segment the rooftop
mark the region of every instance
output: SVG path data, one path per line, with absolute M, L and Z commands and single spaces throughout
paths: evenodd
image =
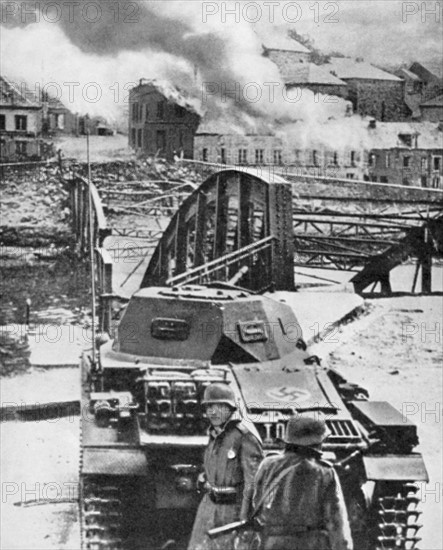
M 442 80 L 443 80 L 443 70 L 441 61 L 439 62 L 434 62 L 430 61 L 428 62 L 415 62 L 410 66 L 409 70 L 418 73 L 419 77 L 424 78 L 427 82 L 430 76 Z M 425 73 L 423 70 L 420 69 L 425 69 Z
M 317 65 L 313 63 L 301 63 L 296 66 L 291 67 L 291 73 L 284 76 L 284 80 L 287 85 L 308 84 L 322 84 L 342 86 L 347 86 L 346 82 L 339 79 L 322 66 Z
M 35 100 L 34 96 L 27 91 L 25 86 L 21 86 L 11 81 L 6 76 L 0 76 L 0 105 L 11 105 L 24 108 L 37 108 L 41 107 L 41 103 Z
M 174 103 L 200 116 L 203 114 L 200 101 L 194 98 L 189 97 L 183 90 L 164 80 L 152 79 L 140 79 L 140 83 L 135 89 L 145 86 L 151 86 L 168 100 L 172 103 Z
M 300 53 L 310 53 L 310 50 L 303 45 L 299 42 L 295 40 L 284 34 L 279 34 L 275 33 L 275 34 L 262 40 L 262 45 L 265 50 L 275 50 L 290 51 Z
M 368 129 L 368 133 L 371 144 L 371 148 L 376 149 L 409 148 L 405 144 L 399 137 L 399 135 L 418 135 L 417 144 L 417 149 L 443 149 L 443 132 L 439 130 L 437 123 L 427 122 L 377 122 L 375 129 Z
M 398 71 L 398 72 L 400 75 L 404 75 L 410 79 L 416 81 L 420 81 L 420 80 L 419 76 L 412 72 L 406 69 L 403 68 Z
M 421 108 L 422 106 L 429 107 L 443 107 L 443 95 L 440 95 L 436 97 L 429 100 L 425 102 L 420 104 Z
M 348 58 L 332 57 L 329 63 L 323 66 L 340 79 L 356 79 L 379 80 L 401 81 L 402 79 L 392 74 L 382 70 L 366 62 Z

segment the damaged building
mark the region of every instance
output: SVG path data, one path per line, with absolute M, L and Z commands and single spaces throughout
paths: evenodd
M 443 134 L 441 126 L 430 123 L 379 123 L 371 129 L 374 146 L 370 151 L 368 165 L 369 179 L 374 182 L 389 183 L 412 186 L 435 188 L 443 188 Z
M 175 155 L 193 159 L 194 154 L 194 136 L 201 118 L 197 103 L 187 98 L 183 92 L 165 81 L 141 79 L 139 85 L 130 90 L 129 99 L 129 144 L 136 152 L 151 155 L 159 155 L 171 161 Z
M 41 138 L 42 130 L 42 104 L 31 99 L 4 76 L 0 76 L 0 157 L 2 162 L 18 161 L 41 158 L 43 142 Z

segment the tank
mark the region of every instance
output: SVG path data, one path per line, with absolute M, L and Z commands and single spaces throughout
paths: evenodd
M 325 418 L 331 434 L 324 446 L 325 458 L 333 462 L 342 483 L 356 549 L 363 550 L 414 548 L 419 539 L 418 483 L 428 479 L 422 456 L 413 449 L 418 444 L 417 429 L 387 402 L 371 401 L 366 390 L 347 381 L 336 371 L 322 366 L 318 358 L 309 354 L 299 323 L 291 307 L 268 294 L 262 295 L 226 284 L 142 288 L 133 295 L 124 311 L 113 339 L 101 340 L 96 363 L 87 352 L 82 359 L 81 529 L 83 550 L 126 550 L 172 548 L 185 549 L 199 501 L 198 480 L 207 439 L 208 424 L 201 406 L 204 390 L 212 382 L 224 382 L 234 389 L 240 414 L 261 437 L 265 453 L 278 452 L 288 419 L 293 415 L 318 414 Z

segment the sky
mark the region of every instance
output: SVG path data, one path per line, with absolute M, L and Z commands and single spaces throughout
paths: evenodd
M 94 0 L 81 3 L 67 0 L 41 0 L 37 2 L 1 2 L 1 73 L 16 81 L 26 80 L 31 89 L 45 86 L 50 95 L 57 95 L 72 111 L 104 116 L 112 121 L 120 116 L 128 98 L 128 89 L 142 77 L 165 79 L 196 95 L 213 83 L 221 90 L 223 83 L 237 82 L 242 90 L 251 82 L 259 83 L 263 91 L 265 82 L 280 82 L 276 67 L 262 55 L 261 37 L 284 33 L 286 29 L 294 29 L 300 34 L 307 34 L 322 52 L 339 51 L 348 56 L 359 57 L 378 65 L 393 66 L 419 61 L 442 61 L 442 1 L 356 1 L 242 2 L 171 0 L 156 1 Z M 264 97 L 256 101 L 246 101 L 240 96 L 240 118 L 247 120 L 265 114 L 280 119 L 287 117 L 287 104 Z M 213 101 L 212 106 L 222 114 L 228 110 L 229 102 Z

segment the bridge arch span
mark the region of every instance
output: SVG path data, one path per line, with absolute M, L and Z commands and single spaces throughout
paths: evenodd
M 271 288 L 289 290 L 294 288 L 293 260 L 294 252 L 292 216 L 292 196 L 291 185 L 279 176 L 262 176 L 259 170 L 250 169 L 238 170 L 228 169 L 212 174 L 183 203 L 172 219 L 157 246 L 142 280 L 141 287 L 169 284 L 198 283 L 214 281 L 231 281 L 252 290 L 262 290 Z

